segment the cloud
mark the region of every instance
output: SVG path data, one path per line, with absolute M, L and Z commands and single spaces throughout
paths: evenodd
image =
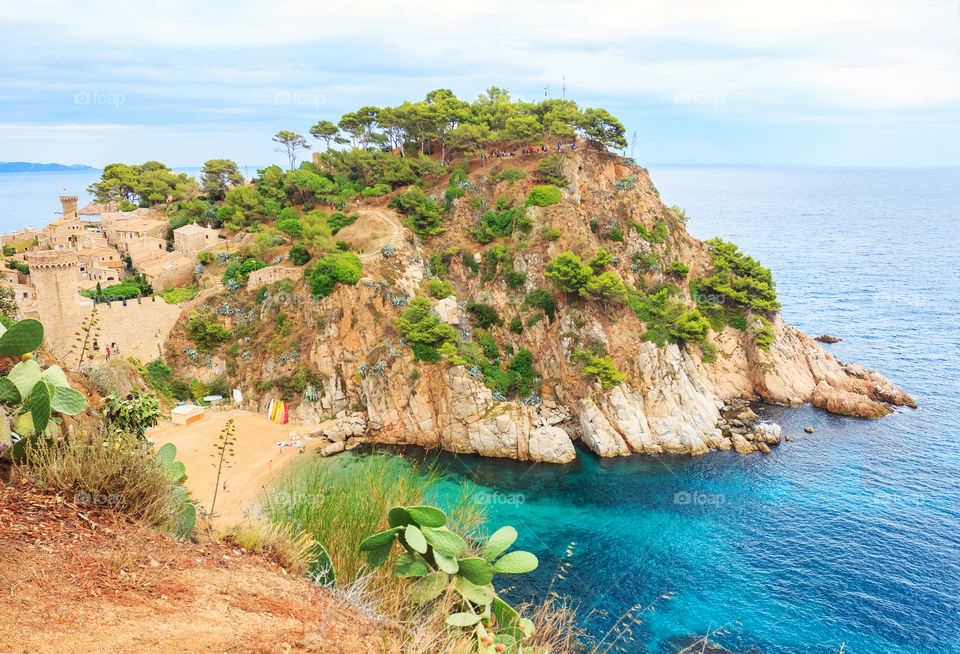
M 200 3 L 172 0 L 145 14 L 139 5 L 94 0 L 84 3 L 0 4 L 0 54 L 5 61 L 0 80 L 11 96 L 0 100 L 0 120 L 12 125 L 32 118 L 53 124 L 98 122 L 135 125 L 198 124 L 223 132 L 226 120 L 241 120 L 247 126 L 304 128 L 319 117 L 333 118 L 359 104 L 393 103 L 420 96 L 430 88 L 449 87 L 466 99 L 490 85 L 508 87 L 515 96 L 542 97 L 546 84 L 555 96 L 565 75 L 568 96 L 585 105 L 606 105 L 635 126 L 651 114 L 703 124 L 759 123 L 787 125 L 803 122 L 842 124 L 879 119 L 894 121 L 918 110 L 953 129 L 960 118 L 960 20 L 956 1 L 813 0 L 788 4 L 757 0 L 710 2 L 702 0 L 652 1 L 497 0 L 457 5 L 435 0 L 414 3 L 295 0 L 264 2 Z M 123 104 L 83 107 L 71 101 L 75 93 L 123 95 Z M 281 102 L 285 96 L 309 101 Z

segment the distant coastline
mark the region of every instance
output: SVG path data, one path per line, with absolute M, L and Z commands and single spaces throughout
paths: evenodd
M 0 173 L 37 172 L 61 172 L 84 171 L 95 171 L 99 169 L 90 166 L 78 164 L 72 165 L 68 165 L 52 163 L 10 162 L 0 162 Z

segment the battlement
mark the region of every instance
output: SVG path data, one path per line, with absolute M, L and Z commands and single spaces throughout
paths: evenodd
M 63 269 L 78 266 L 79 262 L 78 256 L 75 252 L 67 251 L 45 250 L 30 252 L 27 256 L 27 263 L 32 272 L 34 270 Z
M 59 197 L 62 207 L 62 213 L 65 218 L 77 218 L 78 214 L 78 196 L 73 195 L 73 196 L 62 195 Z

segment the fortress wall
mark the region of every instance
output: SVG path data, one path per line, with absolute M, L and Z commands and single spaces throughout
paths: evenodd
M 167 304 L 160 296 L 153 299 L 144 297 L 139 304 L 136 299 L 127 301 L 126 307 L 122 302 L 111 302 L 109 306 L 102 303 L 97 305 L 100 331 L 98 342 L 100 349 L 96 354 L 98 358 L 105 356 L 107 346 L 115 342 L 120 347 L 120 356 L 125 358 L 131 356 L 137 357 L 141 362 L 146 363 L 160 356 L 162 346 L 179 320 L 181 312 L 179 306 Z

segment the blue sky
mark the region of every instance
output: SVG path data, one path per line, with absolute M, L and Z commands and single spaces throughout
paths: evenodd
M 282 161 L 269 139 L 280 128 L 304 133 L 318 118 L 333 119 L 364 104 L 394 104 L 442 86 L 467 99 L 496 84 L 525 99 L 560 95 L 564 76 L 567 96 L 584 106 L 605 106 L 636 133 L 635 158 L 645 165 L 704 164 L 867 166 L 906 167 L 960 165 L 960 0 L 745 2 L 513 0 L 486 0 L 465 6 L 449 2 L 178 2 L 159 3 L 71 2 L 2 3 L 0 16 L 0 159 L 101 165 L 157 159 L 174 166 L 200 166 L 205 159 L 227 157 L 249 166 Z

